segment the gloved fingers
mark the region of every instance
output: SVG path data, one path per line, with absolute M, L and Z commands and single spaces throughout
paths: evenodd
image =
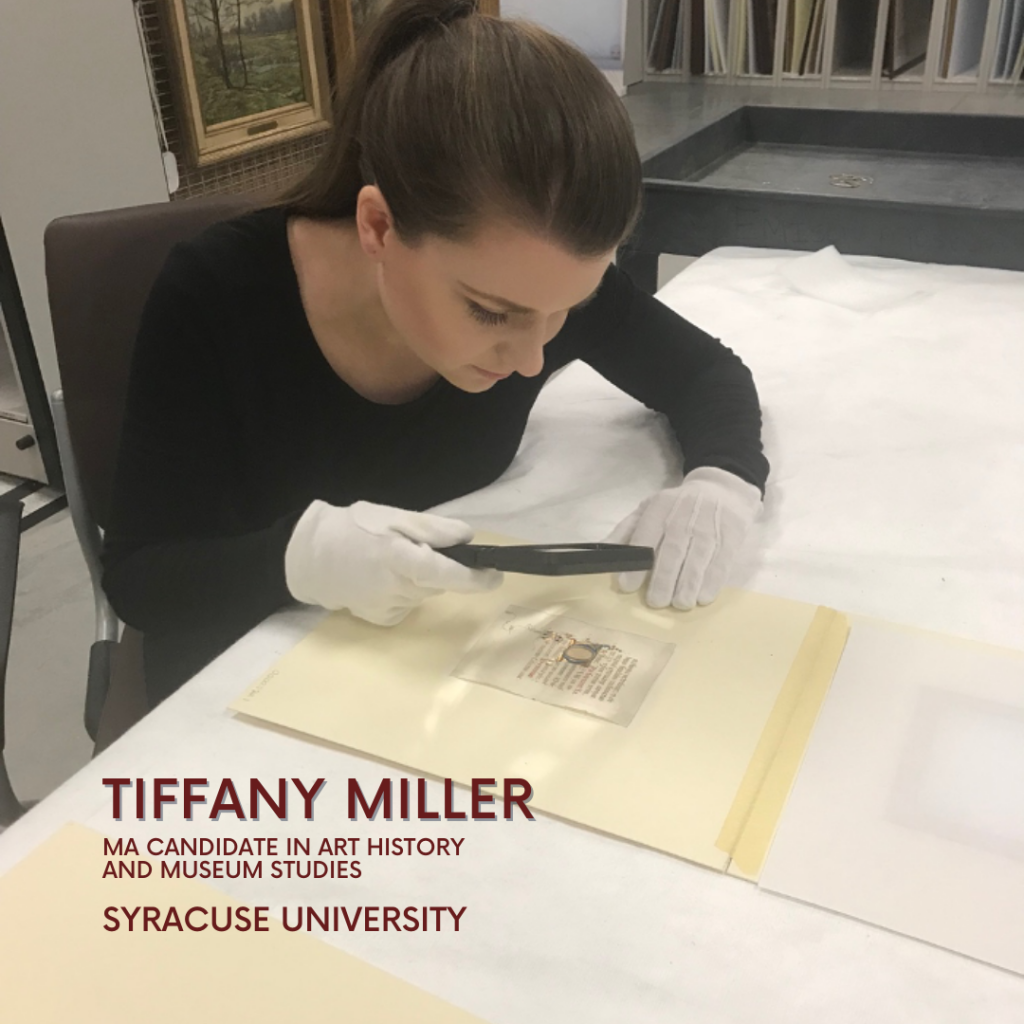
M 445 588 L 450 591 L 461 593 L 484 593 L 498 589 L 504 583 L 504 573 L 494 569 L 470 569 L 470 578 L 463 584 L 458 581 L 454 584 Z
M 436 548 L 471 542 L 474 534 L 473 528 L 463 521 L 437 516 L 427 513 L 410 513 L 411 518 L 396 524 L 394 530 L 410 540 Z
M 695 522 L 701 511 L 701 501 L 691 493 L 662 493 L 652 501 L 648 514 L 640 524 L 634 534 L 635 543 L 655 547 L 655 563 L 651 571 L 646 600 L 651 607 L 664 608 L 672 602 L 679 576 L 688 553 Z
M 466 567 L 423 544 L 417 544 L 403 538 L 397 538 L 391 548 L 390 568 L 399 576 L 410 581 L 416 586 L 435 591 L 449 591 L 461 593 L 478 593 L 496 589 L 503 581 L 503 574 L 493 569 L 479 570 Z
M 473 536 L 473 529 L 463 521 L 434 515 L 430 513 L 417 512 L 360 501 L 350 506 L 353 519 L 356 525 L 370 533 L 380 536 L 393 533 L 406 538 L 411 541 L 433 547 L 442 547 L 469 542 Z
M 693 535 L 687 556 L 677 581 L 672 603 L 676 609 L 687 611 L 693 608 L 706 578 L 709 567 L 713 564 L 719 546 L 717 537 L 713 534 L 698 532 Z
M 648 570 L 637 570 L 639 571 L 624 572 L 617 575 L 616 580 L 617 588 L 623 593 L 633 593 L 640 589 L 648 574 Z
M 682 530 L 689 536 L 689 543 L 684 562 L 680 565 L 671 599 L 672 606 L 680 610 L 691 610 L 694 606 L 707 569 L 712 561 L 720 543 L 720 503 L 698 489 L 694 494 L 692 508 L 685 509 L 681 501 L 677 507 L 680 513 L 668 527 L 670 535 Z M 688 513 L 687 518 L 683 520 L 683 515 Z
M 387 627 L 395 626 L 405 619 L 413 609 L 414 605 L 391 605 L 367 608 L 350 609 L 351 614 L 372 624 Z
M 711 563 L 705 573 L 697 598 L 697 604 L 703 606 L 710 604 L 716 599 L 725 583 L 732 560 L 724 553 L 720 551 L 717 556 Z
M 644 501 L 635 514 L 637 518 L 630 537 L 630 543 L 640 546 L 650 547 L 655 550 L 655 565 L 650 574 L 652 583 L 661 558 L 661 547 L 665 533 L 665 527 L 675 505 L 675 497 L 661 492 Z M 648 571 L 642 570 L 619 574 L 618 578 L 619 588 L 626 593 L 636 592 L 648 577 Z
M 367 595 L 360 599 L 352 600 L 347 603 L 326 605 L 334 610 L 346 610 L 359 619 L 381 626 L 392 626 L 402 621 L 410 611 L 435 592 L 418 587 L 406 580 L 388 572 L 390 579 L 388 587 L 375 595 Z
M 697 598 L 697 603 L 701 605 L 710 604 L 718 595 L 725 583 L 735 558 L 745 539 L 749 525 L 736 517 L 722 511 L 720 527 L 721 540 L 717 551 L 707 570 Z
M 389 626 L 397 624 L 406 618 L 409 613 L 428 599 L 444 592 L 439 589 L 420 586 L 407 578 L 390 573 L 390 583 L 386 592 L 381 594 L 377 601 L 364 604 L 352 609 L 353 614 L 379 625 Z
M 732 473 L 714 467 L 702 467 L 688 473 L 680 486 L 651 495 L 633 514 L 618 525 L 607 541 L 648 546 L 655 549 L 655 563 L 650 575 L 646 598 L 650 607 L 661 608 L 671 605 L 684 610 L 713 600 L 724 584 L 735 555 L 762 506 L 760 490 Z M 617 578 L 618 588 L 627 593 L 640 589 L 648 574 L 644 572 L 621 573 Z
M 642 507 L 642 513 L 632 535 L 631 543 L 642 546 L 647 546 L 657 549 L 663 536 L 671 533 L 670 526 L 689 522 L 694 510 L 695 502 L 694 495 L 687 493 L 678 494 L 662 491 L 650 498 Z
M 443 592 L 441 588 L 424 586 L 409 577 L 393 574 L 392 583 L 388 589 L 386 601 L 397 606 L 415 607 L 424 601 Z
M 680 572 L 682 571 L 689 549 L 691 540 L 689 536 L 678 538 L 666 536 L 657 550 L 645 598 L 647 604 L 653 608 L 666 608 L 672 602 Z

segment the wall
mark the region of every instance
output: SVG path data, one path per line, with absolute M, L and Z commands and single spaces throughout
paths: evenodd
M 167 191 L 131 0 L 3 0 L 0 33 L 0 209 L 47 390 L 59 387 L 46 294 L 42 242 L 43 230 L 49 221 L 60 215 L 167 200 Z
M 622 25 L 624 0 L 501 0 L 502 17 L 522 16 L 545 26 L 571 40 L 603 66 L 616 66 L 621 63 Z

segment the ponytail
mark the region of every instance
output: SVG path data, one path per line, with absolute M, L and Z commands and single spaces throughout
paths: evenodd
M 307 177 L 280 201 L 294 213 L 318 219 L 353 217 L 360 188 L 376 183 L 387 201 L 399 236 L 411 245 L 428 233 L 458 241 L 469 237 L 486 215 L 499 215 L 551 237 L 579 256 L 601 255 L 616 247 L 632 230 L 639 215 L 641 196 L 640 165 L 629 117 L 611 86 L 588 58 L 568 42 L 527 21 L 498 19 L 479 12 L 478 0 L 392 0 L 368 27 L 348 76 L 338 84 L 333 132 L 323 156 Z
M 415 0 L 411 2 L 392 3 L 384 9 L 371 24 L 371 30 L 365 43 L 365 66 L 370 79 L 374 78 L 392 60 L 417 39 L 465 17 L 478 13 L 478 0 Z

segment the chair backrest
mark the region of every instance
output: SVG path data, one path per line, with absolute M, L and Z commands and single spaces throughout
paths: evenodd
M 49 302 L 69 431 L 85 503 L 94 522 L 104 529 L 108 522 L 120 433 L 133 346 L 146 297 L 172 246 L 193 237 L 211 224 L 237 215 L 253 206 L 253 199 L 241 196 L 222 196 L 164 203 L 58 218 L 47 227 L 44 238 Z

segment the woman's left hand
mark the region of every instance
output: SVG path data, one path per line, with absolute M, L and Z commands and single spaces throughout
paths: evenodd
M 687 474 L 679 486 L 661 491 L 648 498 L 628 517 L 619 524 L 608 538 L 611 543 L 628 543 L 655 548 L 655 561 L 646 595 L 647 605 L 656 608 L 674 607 L 685 611 L 712 602 L 724 584 L 731 566 L 762 506 L 761 490 L 734 474 L 715 467 L 700 467 Z M 620 590 L 629 593 L 639 590 L 648 573 L 642 571 L 621 573 L 618 578 Z

